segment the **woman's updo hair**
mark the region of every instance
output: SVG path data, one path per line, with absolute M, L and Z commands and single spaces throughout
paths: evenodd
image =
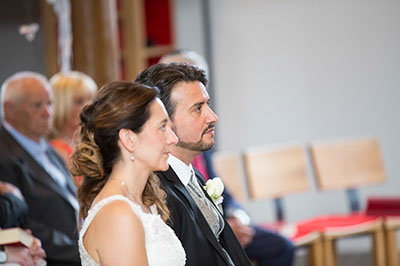
M 120 157 L 121 152 L 118 145 L 119 133 L 120 129 L 131 129 L 135 134 L 141 131 L 143 126 L 150 116 L 150 104 L 155 100 L 158 95 L 158 89 L 136 83 L 121 81 L 115 81 L 103 86 L 97 93 L 91 104 L 84 107 L 80 114 L 80 125 L 78 142 L 72 155 L 72 165 L 70 169 L 74 182 L 78 187 L 78 199 L 80 206 L 79 218 L 85 219 L 94 199 L 107 182 L 114 164 Z M 153 172 L 149 178 L 143 193 L 143 203 L 148 207 L 155 204 L 164 221 L 168 220 L 169 214 L 165 201 L 166 195 L 162 189 L 158 178 Z M 81 182 L 76 181 L 78 177 L 82 177 Z

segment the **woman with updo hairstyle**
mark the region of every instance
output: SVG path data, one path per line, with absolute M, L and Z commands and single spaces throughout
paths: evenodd
M 81 72 L 74 71 L 56 73 L 50 80 L 54 97 L 54 120 L 52 132 L 50 134 L 49 139 L 52 146 L 63 159 L 68 166 L 70 166 L 70 160 L 69 158 L 72 153 L 75 143 L 74 134 L 78 127 L 79 118 L 79 114 L 82 108 L 92 100 L 98 88 L 95 82 L 87 75 Z
M 70 170 L 78 189 L 78 198 L 80 206 L 80 221 L 85 220 L 80 228 L 79 247 L 83 265 L 184 265 L 186 260 L 184 250 L 178 238 L 166 223 L 169 218 L 169 213 L 166 203 L 166 195 L 157 176 L 152 172 L 157 171 L 166 171 L 169 167 L 167 161 L 171 146 L 177 142 L 177 136 L 171 131 L 170 122 L 164 106 L 159 98 L 158 89 L 130 82 L 115 81 L 108 84 L 101 88 L 91 103 L 83 108 L 80 117 L 79 139 L 72 155 L 72 166 Z M 77 182 L 76 177 L 82 177 L 82 182 Z

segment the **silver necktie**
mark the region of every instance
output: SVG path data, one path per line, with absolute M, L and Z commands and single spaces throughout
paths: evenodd
M 216 237 L 218 237 L 223 228 L 224 224 L 223 220 L 218 211 L 209 200 L 205 197 L 204 193 L 201 189 L 199 184 L 195 176 L 194 172 L 191 172 L 191 177 L 188 183 L 187 187 L 189 188 L 188 190 L 194 200 L 200 209 L 203 215 Z
M 191 176 L 187 186 L 189 188 L 188 190 L 194 200 L 201 211 L 203 215 L 210 227 L 217 239 L 219 239 L 219 236 L 223 229 L 225 225 L 222 216 L 217 209 L 217 207 L 212 204 L 204 194 L 203 190 L 201 188 L 193 171 L 191 171 Z M 230 265 L 234 265 L 233 261 L 226 250 L 221 246 L 222 250 L 226 255 Z

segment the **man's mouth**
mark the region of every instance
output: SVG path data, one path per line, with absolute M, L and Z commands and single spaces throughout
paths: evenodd
M 213 132 L 215 127 L 215 125 L 213 124 L 211 124 L 204 130 L 202 135 Z

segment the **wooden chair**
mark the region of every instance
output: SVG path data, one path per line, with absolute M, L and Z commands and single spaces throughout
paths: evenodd
M 275 148 L 258 148 L 245 151 L 243 155 L 246 175 L 251 199 L 256 200 L 267 199 L 274 199 L 277 219 L 278 224 L 283 224 L 284 216 L 282 198 L 290 194 L 307 191 L 309 187 L 307 171 L 307 164 L 305 151 L 303 146 L 291 146 L 293 147 Z M 309 264 L 317 266 L 323 265 L 323 255 L 321 245 L 321 238 L 319 232 L 315 231 L 299 235 L 291 238 L 296 247 L 307 247 L 309 252 Z
M 386 180 L 386 175 L 384 169 L 377 139 L 373 138 L 366 138 L 346 141 L 337 141 L 313 143 L 310 148 L 312 162 L 316 177 L 319 189 L 323 191 L 338 189 L 343 189 L 347 190 L 350 201 L 350 206 L 352 211 L 359 211 L 359 203 L 356 188 L 362 186 L 371 185 L 381 183 Z M 338 265 L 335 250 L 335 241 L 342 238 L 361 235 L 371 235 L 373 240 L 373 257 L 375 266 L 385 266 L 385 250 L 383 224 L 383 219 L 354 213 L 352 217 L 346 215 L 333 217 L 339 225 L 330 226 L 328 221 L 323 229 L 323 240 L 325 263 L 326 266 Z
M 241 175 L 242 170 L 241 165 L 241 159 L 239 153 L 229 152 L 215 152 L 213 155 L 213 165 L 215 168 L 216 172 L 223 181 L 224 185 L 228 188 L 230 193 L 234 196 L 235 200 L 236 200 L 242 203 L 247 200 L 247 190 Z
M 400 196 L 387 196 L 375 195 L 367 198 L 366 214 L 371 215 L 382 217 L 384 220 L 384 228 L 385 242 L 387 265 L 392 266 L 399 266 L 399 257 L 397 241 L 396 233 L 400 228 Z
M 385 237 L 387 265 L 390 266 L 399 266 L 399 256 L 397 240 L 397 236 L 396 232 L 400 229 L 400 217 L 385 217 L 384 230 Z
M 242 180 L 241 171 L 241 161 L 240 154 L 233 152 L 214 152 L 212 157 L 213 165 L 217 175 L 223 180 L 224 186 L 228 189 L 230 193 L 238 203 L 244 203 L 247 199 L 247 190 L 244 186 L 244 182 Z M 251 259 L 251 263 L 253 266 L 257 266 L 257 262 Z

